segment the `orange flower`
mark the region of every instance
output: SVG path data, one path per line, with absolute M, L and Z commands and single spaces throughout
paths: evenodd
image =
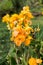
M 37 65 L 42 63 L 42 60 L 40 59 L 38 59 L 31 57 L 28 62 L 29 65 Z
M 28 62 L 29 65 L 37 65 L 36 60 L 35 58 L 30 58 Z
M 15 30 L 12 32 L 12 36 L 15 37 L 18 35 L 19 31 Z
M 32 37 L 30 36 L 29 35 L 28 38 L 27 37 L 24 43 L 26 47 L 27 46 L 31 43 Z
M 16 45 L 16 46 L 20 46 L 25 40 L 25 36 L 21 34 L 19 34 L 15 39 L 14 37 L 14 41 Z
M 32 17 L 33 19 L 33 16 L 30 11 L 28 6 L 24 7 L 23 8 L 23 9 L 20 14 L 24 17 L 29 19 L 29 21 Z
M 25 32 L 25 30 L 21 27 L 23 26 L 19 26 L 18 24 L 18 26 L 13 28 L 13 31 L 18 31 L 20 35 L 21 34 L 24 34 Z
M 7 22 L 7 26 L 10 31 L 11 29 L 11 37 L 12 35 L 11 40 L 12 41 L 18 46 L 19 46 L 24 42 L 27 47 L 31 42 L 32 38 L 30 35 L 32 30 L 33 32 L 33 29 L 28 25 L 31 25 L 32 24 L 30 20 L 32 17 L 33 19 L 33 17 L 30 11 L 28 6 L 23 7 L 23 10 L 18 14 L 14 14 L 10 16 L 8 14 L 2 18 L 3 20 L 3 22 Z
M 25 43 L 25 46 L 28 46 L 30 44 L 31 40 L 27 39 L 26 39 L 24 43 Z

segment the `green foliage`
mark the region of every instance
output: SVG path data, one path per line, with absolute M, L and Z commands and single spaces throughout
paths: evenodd
M 13 7 L 11 0 L 4 0 L 0 1 L 0 11 L 12 9 Z
M 9 37 L 9 31 L 7 29 L 5 24 L 4 23 L 2 24 L 1 20 L 0 23 L 0 62 L 1 64 L 4 60 L 5 62 L 5 59 L 8 53 L 10 48 Z
M 27 5 L 30 6 L 31 10 L 34 12 L 41 12 L 43 7 L 42 2 L 42 0 L 17 0 L 19 1 L 15 0 L 12 0 L 13 5 L 16 13 L 20 12 L 22 8 L 22 7 Z M 25 3 L 24 4 L 24 2 L 25 2 Z
M 12 10 L 12 12 L 16 12 L 16 13 L 20 12 L 23 6 L 28 5 L 30 6 L 31 10 L 31 11 L 35 12 L 39 12 L 43 11 L 43 9 L 42 11 L 43 7 L 42 0 L 4 0 L 0 1 L 0 11 L 1 11 L 5 10 L 3 11 L 8 10 Z M 25 3 L 24 4 L 24 2 L 25 2 Z

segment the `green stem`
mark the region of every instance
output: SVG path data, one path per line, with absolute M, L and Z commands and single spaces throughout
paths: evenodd
M 11 58 L 10 60 L 10 65 L 11 65 Z
M 23 60 L 23 65 L 27 65 L 27 63 L 25 59 L 25 53 L 23 56 L 22 62 Z
M 39 31 L 38 33 L 38 42 L 39 40 Z M 39 29 L 39 25 L 38 23 L 38 27 Z

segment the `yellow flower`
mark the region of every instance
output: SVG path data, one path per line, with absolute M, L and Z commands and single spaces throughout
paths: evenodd
M 26 7 L 23 7 L 23 9 L 20 14 L 25 17 L 29 19 L 29 21 L 32 17 L 33 19 L 33 16 L 31 12 L 30 11 L 28 6 L 24 6 Z
M 29 65 L 37 65 L 36 60 L 35 58 L 30 58 L 28 62 Z
M 22 8 L 24 9 L 22 10 L 29 11 L 29 6 L 26 6 Z
M 13 22 L 9 24 L 10 28 L 13 29 L 14 25 Z
M 29 34 L 34 31 L 33 30 L 31 27 L 27 26 L 25 28 L 25 33 L 27 34 Z
M 42 63 L 42 60 L 40 59 L 36 59 L 36 62 L 40 64 Z
M 13 14 L 10 18 L 10 22 L 14 22 L 14 21 L 18 20 L 18 14 Z
M 32 18 L 33 18 L 33 16 L 31 12 L 23 11 L 21 11 L 21 15 L 29 20 Z
M 26 31 L 31 31 L 33 29 L 31 27 L 27 26 L 25 28 Z
M 19 21 L 22 22 L 24 21 L 25 17 L 21 12 L 19 15 Z
M 33 17 L 32 13 L 29 12 L 27 13 L 28 19 L 34 18 Z
M 9 14 L 6 14 L 3 18 L 2 16 L 2 21 L 5 22 L 9 22 L 10 21 L 10 17 Z

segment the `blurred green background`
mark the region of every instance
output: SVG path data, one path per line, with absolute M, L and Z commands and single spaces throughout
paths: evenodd
M 14 12 L 18 12 L 17 13 L 21 10 L 23 6 L 28 5 L 29 5 L 31 10 L 34 12 L 38 12 L 43 11 L 43 0 L 0 0 L 0 10 L 1 12 L 0 13 L 4 11 L 9 11 L 9 10 Z

